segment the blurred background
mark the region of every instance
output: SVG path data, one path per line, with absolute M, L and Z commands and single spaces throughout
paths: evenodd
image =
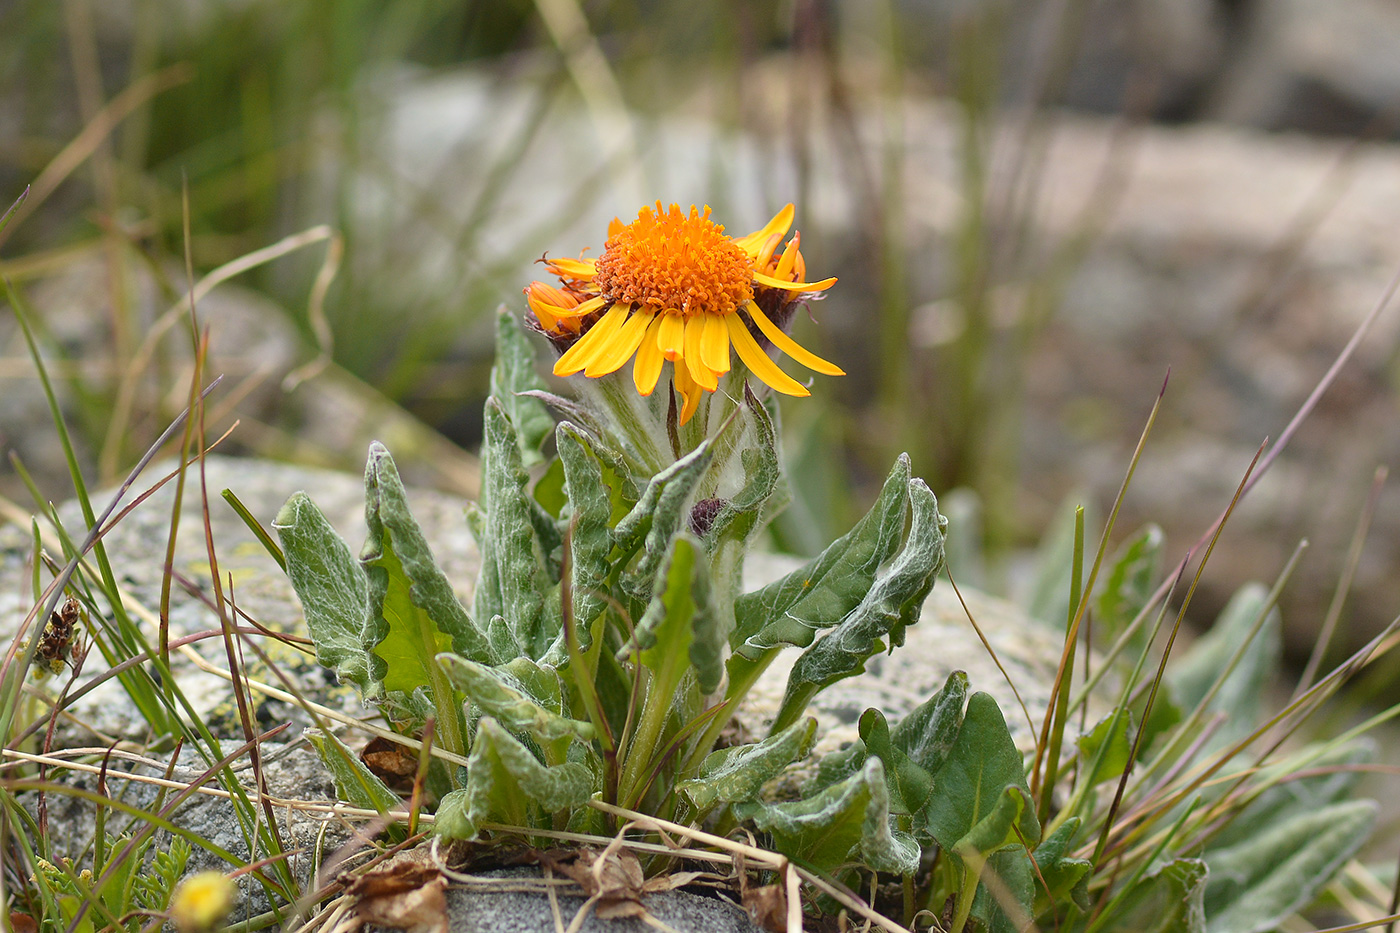
M 1400 6 L 1392 0 L 452 0 L 0 0 L 0 210 L 31 187 L 0 237 L 0 270 L 24 300 L 89 476 L 117 480 L 187 402 L 193 340 L 185 294 L 199 280 L 199 321 L 210 328 L 210 436 L 240 421 L 222 450 L 358 471 L 370 438 L 386 440 L 412 481 L 471 496 L 495 307 L 519 310 L 539 256 L 601 252 L 608 220 L 654 201 L 707 204 L 733 234 L 747 233 L 792 200 L 810 272 L 841 280 L 796 328 L 798 339 L 850 373 L 814 383 L 812 401 L 784 404 L 784 431 L 797 502 L 774 530 L 774 547 L 808 553 L 850 525 L 898 452 L 906 449 L 956 520 L 955 574 L 1000 593 L 1022 585 L 1021 554 L 1066 528 L 1065 504 L 1089 506 L 1091 548 L 1170 367 L 1163 409 L 1119 520 L 1117 540 L 1150 520 L 1164 526 L 1169 563 L 1182 556 L 1224 508 L 1261 441 L 1277 437 L 1400 268 Z M 1355 569 L 1333 657 L 1359 644 L 1400 612 L 1400 493 L 1382 488 L 1359 560 L 1347 558 L 1376 475 L 1399 451 L 1400 308 L 1382 316 L 1308 422 L 1232 520 L 1197 599 L 1204 620 L 1246 579 L 1273 580 L 1301 537 L 1312 543 L 1282 601 L 1289 654 L 1305 658 L 1343 576 Z M 45 498 L 71 496 L 61 451 L 24 337 L 8 308 L 0 316 L 0 494 L 27 503 L 26 476 Z

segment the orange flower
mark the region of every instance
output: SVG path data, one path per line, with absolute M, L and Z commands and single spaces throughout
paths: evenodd
M 674 387 L 685 398 L 679 422 L 684 425 L 694 414 L 703 393 L 716 391 L 719 377 L 731 370 L 730 347 L 754 375 L 781 394 L 808 396 L 808 390 L 781 370 L 759 343 L 759 335 L 803 365 L 822 374 L 845 375 L 841 369 L 798 345 L 776 322 L 800 296 L 825 290 L 836 278 L 807 283 L 798 233 L 777 253 L 794 217 L 794 207 L 789 203 L 761 229 L 737 240 L 725 235 L 723 227 L 709 220 L 710 209 L 691 207 L 688 216 L 674 203 L 665 211 L 658 200 L 655 209 L 644 207 L 631 225 L 613 220 L 603 254 L 596 259 L 545 259 L 545 266 L 563 282 L 562 289 L 536 281 L 523 291 L 541 327 L 564 351 L 554 368 L 555 375 L 605 376 L 634 359 L 633 376 L 637 391 L 646 397 L 655 389 L 665 362 L 672 362 Z

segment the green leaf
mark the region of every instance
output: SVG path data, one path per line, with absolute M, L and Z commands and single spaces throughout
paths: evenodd
M 903 751 L 917 764 L 931 775 L 937 774 L 944 764 L 954 745 L 961 728 L 968 687 L 968 678 L 964 671 L 955 671 L 947 678 L 943 689 L 903 718 L 892 730 L 891 737 L 895 746 Z
M 1157 581 L 1165 537 L 1161 528 L 1156 525 L 1148 525 L 1123 544 L 1113 558 L 1109 571 L 1095 600 L 1094 636 L 1102 645 L 1112 645 L 1147 603 Z M 1134 657 L 1141 651 L 1150 630 L 1147 626 L 1140 626 L 1140 634 L 1127 646 L 1127 656 Z
M 962 723 L 968 685 L 967 674 L 956 670 L 947 679 L 944 688 L 907 715 L 890 730 L 890 742 L 930 776 L 935 775 L 944 763 L 955 742 Z M 820 762 L 814 784 L 816 789 L 827 787 L 858 771 L 869 755 L 865 743 L 858 739 L 842 750 L 825 756 Z
M 927 830 L 943 848 L 953 850 L 1001 804 L 1004 788 L 1018 788 L 1023 798 L 1029 799 L 1030 793 L 1025 781 L 1022 757 L 1013 741 L 999 707 L 989 694 L 978 692 L 969 699 L 961 729 L 944 765 L 934 776 L 934 790 L 924 811 Z M 1032 807 L 1016 813 L 1016 824 L 1024 841 L 1032 845 L 1039 841 L 1040 829 Z M 971 841 L 983 840 L 987 834 L 984 828 Z
M 759 590 L 741 596 L 735 605 L 736 627 L 730 638 L 731 645 L 744 659 L 757 660 L 776 645 L 789 644 L 805 647 L 811 644 L 817 631 L 837 624 L 860 603 L 873 584 L 880 567 L 894 555 L 901 542 L 910 496 L 910 463 L 907 455 L 901 455 L 883 486 L 881 494 L 869 512 L 850 531 L 826 548 L 819 556 L 797 570 Z
M 1093 866 L 1089 860 L 1069 856 L 1081 825 L 1080 817 L 1069 817 L 1034 850 L 1034 862 L 1038 872 L 1033 913 L 1038 917 L 1069 898 L 1083 911 L 1089 911 L 1091 904 L 1087 883 Z
M 944 519 L 939 515 L 935 497 L 921 479 L 913 479 L 908 486 L 912 509 L 911 527 L 903 548 L 885 569 L 881 570 L 859 604 L 836 626 L 801 654 L 790 672 L 782 704 L 775 720 L 774 731 L 784 728 L 804 712 L 809 701 L 819 691 L 840 680 L 863 672 L 866 659 L 885 648 L 883 639 L 888 636 L 891 648 L 903 644 L 905 627 L 914 624 L 942 566 Z
M 434 560 L 423 533 L 409 511 L 404 489 L 388 450 L 376 443 L 371 446 L 366 472 L 366 520 L 369 534 L 360 558 L 368 578 L 370 622 L 366 630 L 366 643 L 375 656 L 376 676 L 383 678 L 385 689 L 412 693 L 418 686 L 432 687 L 435 693 L 441 693 L 433 678 L 440 672 L 434 656 L 448 650 L 489 664 L 495 660 L 486 638 L 460 604 L 446 578 Z
M 498 399 L 490 398 L 485 403 L 481 503 L 474 515 L 470 510 L 468 518 L 481 550 L 482 568 L 474 595 L 474 612 L 479 619 L 490 620 L 499 615 L 506 621 L 504 628 L 494 626 L 492 645 L 500 660 L 522 654 L 535 658 L 541 657 L 557 634 L 559 626 L 546 610 L 546 598 L 554 584 L 548 570 L 546 551 L 536 532 L 534 517 L 539 507 L 526 491 L 528 476 L 522 463 L 516 428 Z
M 551 767 L 543 765 L 529 749 L 489 715 L 479 721 L 467 767 L 467 784 L 464 789 L 447 794 L 439 806 L 434 832 L 447 838 L 475 839 L 481 823 L 489 821 L 524 827 L 539 825 L 542 819 L 561 810 L 584 805 L 596 789 L 594 772 L 582 762 L 571 761 Z
M 980 875 L 980 885 L 977 889 L 971 915 L 980 922 L 980 928 L 993 933 L 1018 933 L 1030 927 L 1036 884 L 1033 865 L 1025 849 L 1004 849 L 990 856 Z
M 1203 901 L 1207 871 L 1206 863 L 1197 859 L 1177 859 L 1148 872 L 1124 896 L 1106 917 L 1104 931 L 1121 931 L 1125 933 L 1206 933 L 1206 917 Z
M 1078 743 L 1080 767 L 1079 784 L 1096 785 L 1104 781 L 1120 779 L 1131 755 L 1132 715 L 1128 709 L 1119 708 L 1095 725 L 1091 731 L 1079 737 Z
M 562 460 L 557 457 L 551 460 L 545 471 L 535 483 L 532 494 L 536 502 L 551 516 L 556 519 L 560 517 L 568 501 L 564 488 L 564 469 Z
M 538 398 L 521 393 L 543 391 L 546 387 L 534 367 L 535 355 L 529 339 L 514 313 L 502 306 L 498 311 L 496 325 L 496 358 L 490 374 L 490 393 L 506 411 L 517 430 L 517 440 L 523 463 L 527 466 L 543 461 L 539 450 L 554 428 L 554 421 L 545 405 Z
M 686 668 L 693 665 L 701 692 L 712 693 L 721 680 L 723 640 L 718 631 L 709 597 L 708 573 L 699 542 L 688 534 L 680 533 L 673 539 L 647 610 L 637 625 L 634 640 L 619 651 L 619 661 L 636 651 L 642 665 L 652 674 L 653 688 L 669 693 L 677 687 Z
M 625 554 L 643 543 L 642 555 L 629 575 L 634 590 L 643 594 L 651 591 L 656 572 L 672 538 L 688 516 L 688 504 L 691 496 L 713 456 L 710 442 L 706 441 L 694 450 L 654 476 L 635 506 L 615 527 L 614 535 L 617 546 Z
M 562 422 L 556 430 L 557 462 L 563 464 L 564 488 L 569 503 L 567 519 L 570 524 L 572 606 L 581 649 L 586 650 L 591 642 L 591 624 L 607 606 L 608 577 L 611 569 L 608 558 L 613 546 L 613 537 L 608 525 L 613 511 L 609 489 L 603 478 L 603 466 L 585 435 L 569 422 Z
M 717 803 L 736 803 L 754 798 L 765 783 L 778 775 L 789 764 L 810 754 L 816 730 L 816 720 L 810 717 L 758 743 L 721 749 L 709 754 L 702 762 L 697 777 L 679 782 L 677 789 L 685 793 L 697 809 L 703 812 Z
M 1284 918 L 1307 906 L 1370 836 L 1379 806 L 1371 800 L 1354 800 L 1299 814 L 1283 823 L 1258 827 L 1253 837 L 1227 848 L 1208 851 L 1204 859 L 1210 870 L 1204 898 L 1209 933 L 1258 933 L 1276 928 Z
M 442 654 L 438 659 L 455 685 L 465 693 L 485 714 L 493 717 L 509 731 L 526 733 L 544 743 L 575 736 L 585 741 L 593 739 L 594 729 L 590 723 L 563 716 L 562 688 L 554 671 L 537 665 L 528 658 L 517 658 L 499 667 L 489 667 L 454 654 Z
M 306 494 L 300 491 L 289 498 L 272 523 L 285 555 L 287 573 L 301 602 L 319 663 L 335 670 L 340 681 L 354 683 L 363 695 L 372 698 L 383 691 L 380 682 L 371 676 L 371 663 L 364 641 L 369 609 L 369 584 L 363 568 L 354 560 L 348 546 Z
M 356 754 L 343 744 L 335 735 L 311 727 L 304 734 L 316 749 L 323 763 L 331 773 L 336 786 L 338 797 L 357 807 L 374 810 L 382 814 L 402 806 L 402 799 L 366 767 Z
M 918 868 L 919 848 L 911 836 L 892 830 L 883 764 L 876 758 L 870 758 L 861 771 L 811 797 L 793 802 L 774 804 L 757 801 L 736 804 L 733 809 L 737 818 L 751 820 L 760 830 L 771 833 L 776 850 L 826 873 L 851 860 L 859 861 L 874 870 L 910 875 Z
M 745 382 L 745 396 L 732 434 L 723 432 L 716 438 L 715 463 L 727 463 L 730 456 L 724 443 L 738 445 L 745 482 L 736 495 L 726 500 L 714 518 L 705 536 L 706 545 L 712 548 L 739 518 L 747 517 L 735 538 L 746 539 L 757 527 L 765 506 L 778 488 L 781 473 L 774 424 L 767 411 Z
M 1225 712 L 1229 719 L 1213 740 L 1212 747 L 1218 747 L 1250 733 L 1259 718 L 1266 686 L 1277 671 L 1281 655 L 1281 621 L 1276 609 L 1270 609 L 1260 628 L 1248 644 L 1234 669 L 1226 677 L 1226 669 L 1236 653 L 1248 639 L 1267 598 L 1267 589 L 1254 582 L 1240 588 L 1222 611 L 1211 630 L 1195 642 L 1190 651 L 1168 669 L 1173 698 L 1185 709 L 1194 709 L 1207 695 L 1218 680 L 1225 678 L 1207 706 L 1207 712 Z
M 892 743 L 889 727 L 882 713 L 877 709 L 872 708 L 864 711 L 859 721 L 859 733 L 868 755 L 879 758 L 884 766 L 891 811 L 898 814 L 911 814 L 920 810 L 928 799 L 932 788 L 932 778 L 928 772 L 910 759 L 906 753 Z

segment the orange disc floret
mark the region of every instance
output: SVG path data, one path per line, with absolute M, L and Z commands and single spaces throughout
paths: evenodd
M 711 221 L 708 205 L 702 212 L 693 206 L 687 216 L 676 203 L 665 212 L 658 200 L 655 211 L 642 207 L 635 222 L 613 230 L 602 254 L 596 261 L 596 276 L 593 281 L 603 297 L 613 303 L 648 305 L 657 310 L 676 310 L 687 316 L 701 313 L 729 315 L 753 298 L 754 262 L 743 248 L 724 233 L 724 227 Z

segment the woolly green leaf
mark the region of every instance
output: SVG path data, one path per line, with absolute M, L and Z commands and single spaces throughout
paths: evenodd
M 523 654 L 537 659 L 542 656 L 557 633 L 558 625 L 546 610 L 546 597 L 553 585 L 547 566 L 547 554 L 537 533 L 533 516 L 540 508 L 526 492 L 528 478 L 523 465 L 515 427 L 499 400 L 490 397 L 485 403 L 481 500 L 478 512 L 468 518 L 481 550 L 482 569 L 474 595 L 475 616 L 488 621 L 499 615 L 507 621 L 503 629 L 494 626 L 492 645 L 501 658 Z M 507 632 L 514 649 L 502 643 Z
M 654 576 L 671 540 L 687 516 L 687 503 L 713 456 L 709 440 L 653 477 L 638 502 L 614 529 L 615 540 L 620 551 L 626 554 L 642 543 L 642 555 L 629 575 L 636 590 L 642 593 L 651 591 Z
M 573 735 L 586 741 L 594 736 L 594 728 L 590 723 L 563 716 L 562 688 L 555 672 L 537 665 L 528 658 L 517 658 L 497 668 L 482 665 L 457 655 L 444 654 L 437 657 L 450 678 L 485 714 L 493 717 L 510 731 L 526 733 L 542 742 L 550 742 Z
M 619 661 L 636 651 L 640 661 L 652 675 L 652 689 L 670 692 L 677 687 L 686 669 L 693 665 L 701 692 L 710 694 L 718 685 L 722 672 L 721 654 L 723 643 L 718 630 L 710 600 L 708 573 L 699 542 L 686 533 L 675 535 L 656 580 L 653 595 L 646 611 L 636 628 L 634 640 L 619 650 Z
M 305 730 L 305 735 L 316 749 L 323 763 L 331 773 L 339 797 L 357 807 L 374 810 L 382 814 L 401 806 L 402 800 L 384 782 L 367 768 L 355 753 L 348 748 L 334 735 L 315 728 Z
M 717 803 L 733 803 L 754 798 L 765 783 L 780 773 L 789 764 L 806 756 L 811 751 L 816 729 L 816 720 L 810 717 L 759 743 L 720 749 L 710 754 L 702 761 L 697 777 L 679 782 L 677 788 L 686 794 L 697 809 L 703 812 Z
M 772 419 L 745 382 L 745 397 L 733 430 L 728 432 L 722 431 L 716 440 L 715 462 L 728 461 L 730 453 L 724 449 L 726 443 L 740 446 L 739 453 L 744 475 L 744 484 L 736 495 L 724 502 L 703 536 L 712 549 L 740 518 L 747 518 L 728 536 L 745 541 L 757 527 L 765 506 L 778 488 L 781 472 L 777 450 L 777 441 Z
M 1281 622 L 1277 609 L 1270 609 L 1260 628 L 1246 647 L 1237 665 L 1226 676 L 1226 669 L 1238 649 L 1246 643 L 1267 597 L 1266 588 L 1254 582 L 1240 588 L 1222 611 L 1210 631 L 1195 642 L 1189 652 L 1168 668 L 1167 675 L 1174 699 L 1186 710 L 1192 709 L 1204 699 L 1214 684 L 1224 676 L 1223 681 L 1211 700 L 1206 712 L 1224 712 L 1229 719 L 1212 741 L 1212 747 L 1219 747 L 1251 732 L 1259 718 L 1266 686 L 1277 670 L 1281 655 Z
M 1025 799 L 1031 798 L 1025 781 L 1023 761 L 994 699 L 988 694 L 979 692 L 970 697 L 958 737 L 943 766 L 934 776 L 934 790 L 924 811 L 927 830 L 945 849 L 954 849 L 998 806 L 1005 788 L 1016 787 Z M 1032 845 L 1039 840 L 1040 829 L 1033 809 L 1027 808 L 1017 815 L 1017 826 L 1024 841 Z
M 474 839 L 481 823 L 491 821 L 517 826 L 548 825 L 547 816 L 566 808 L 583 806 L 594 791 L 594 774 L 587 765 L 574 760 L 548 768 L 524 745 L 489 715 L 479 721 L 467 767 L 467 787 L 447 794 L 440 804 L 435 825 L 435 833 L 451 838 Z
M 368 578 L 370 620 L 364 640 L 374 654 L 375 674 L 383 679 L 385 690 L 400 690 L 410 695 L 416 688 L 430 686 L 440 698 L 443 684 L 433 682 L 439 671 L 434 657 L 447 650 L 490 664 L 495 658 L 485 637 L 463 609 L 433 557 L 422 533 L 408 509 L 405 492 L 389 452 L 377 443 L 372 445 L 366 471 L 366 518 L 369 534 L 360 558 Z
M 932 778 L 927 771 L 910 759 L 906 753 L 892 743 L 890 731 L 884 716 L 877 708 L 866 709 L 859 721 L 859 735 L 868 755 L 878 758 L 883 762 L 892 812 L 899 814 L 913 814 L 923 807 L 932 790 Z
M 962 723 L 968 683 L 966 673 L 956 670 L 947 679 L 944 688 L 903 718 L 889 733 L 893 745 L 930 776 L 936 774 L 943 764 L 956 739 Z M 824 757 L 819 764 L 815 787 L 820 789 L 842 780 L 859 770 L 868 755 L 865 743 L 857 739 L 849 747 Z
M 608 488 L 603 479 L 603 467 L 583 433 L 572 424 L 563 421 L 556 430 L 557 463 L 563 463 L 564 489 L 569 503 L 567 519 L 570 524 L 572 606 L 581 649 L 586 650 L 591 642 L 591 624 L 605 608 L 610 565 L 608 560 L 613 544 L 609 523 L 613 511 Z
M 1258 933 L 1276 928 L 1283 919 L 1306 906 L 1370 836 L 1378 806 L 1370 800 L 1354 800 L 1299 814 L 1284 823 L 1259 827 L 1254 836 L 1228 848 L 1208 851 L 1204 858 L 1210 870 L 1204 897 L 1208 933 Z
M 1102 639 L 1101 644 L 1112 645 L 1146 604 L 1154 588 L 1159 570 L 1165 537 L 1161 527 L 1149 524 L 1123 544 L 1115 555 L 1095 602 L 1094 628 L 1096 640 Z M 1127 648 L 1128 657 L 1134 657 L 1139 653 L 1150 629 L 1142 625 L 1139 634 Z
M 1149 872 L 1134 885 L 1106 918 L 1103 930 L 1125 933 L 1206 933 L 1206 924 L 1203 897 L 1207 872 L 1206 864 L 1198 859 L 1176 859 Z
M 943 765 L 955 743 L 963 721 L 963 710 L 967 699 L 968 679 L 965 672 L 955 671 L 947 678 L 943 689 L 902 719 L 892 730 L 891 738 L 896 748 L 903 750 L 913 761 L 931 775 L 936 774 Z
M 381 683 L 371 676 L 371 662 L 363 642 L 368 619 L 369 589 L 365 571 L 353 558 L 346 543 L 305 493 L 299 491 L 287 500 L 272 523 L 285 555 L 287 573 L 301 602 L 320 663 L 335 670 L 341 682 L 352 682 L 368 698 L 383 692 Z
M 854 859 L 877 871 L 910 874 L 918 868 L 919 848 L 911 836 L 890 829 L 890 812 L 883 765 L 879 759 L 870 758 L 859 773 L 811 797 L 793 802 L 773 804 L 757 801 L 736 804 L 732 810 L 737 818 L 751 820 L 759 829 L 771 833 L 775 849 L 820 871 L 828 872 Z
M 517 440 L 523 463 L 527 466 L 543 461 L 539 450 L 554 428 L 554 422 L 546 407 L 539 399 L 523 393 L 545 390 L 545 385 L 534 368 L 535 355 L 526 333 L 513 313 L 503 306 L 498 310 L 496 325 L 496 358 L 490 374 L 490 394 L 498 400 L 517 429 Z
M 1069 817 L 1050 836 L 1046 837 L 1034 851 L 1034 861 L 1039 873 L 1036 884 L 1034 915 L 1041 915 L 1069 897 L 1082 910 L 1087 912 L 1091 906 L 1087 883 L 1093 866 L 1089 860 L 1070 857 L 1081 822 L 1080 817 Z
M 826 548 L 819 556 L 797 570 L 759 590 L 742 595 L 735 604 L 736 626 L 730 637 L 731 646 L 743 657 L 755 661 L 776 645 L 791 644 L 803 647 L 810 645 L 818 630 L 837 624 L 855 608 L 870 589 L 881 566 L 895 554 L 902 538 L 910 494 L 910 463 L 907 455 L 900 455 L 873 507 L 850 531 Z
M 1106 717 L 1078 739 L 1080 767 L 1079 784 L 1086 782 L 1091 786 L 1109 780 L 1118 780 L 1127 766 L 1131 751 L 1131 736 L 1133 732 L 1133 717 L 1129 710 L 1120 708 Z
M 775 720 L 774 731 L 784 728 L 804 712 L 809 701 L 819 691 L 840 680 L 863 672 L 866 659 L 885 648 L 883 639 L 888 636 L 891 648 L 903 644 L 905 627 L 914 624 L 942 566 L 944 518 L 938 513 L 935 497 L 922 480 L 914 479 L 908 485 L 913 514 L 910 531 L 902 550 L 878 575 L 860 603 L 836 626 L 800 655 L 790 673 L 782 704 Z

